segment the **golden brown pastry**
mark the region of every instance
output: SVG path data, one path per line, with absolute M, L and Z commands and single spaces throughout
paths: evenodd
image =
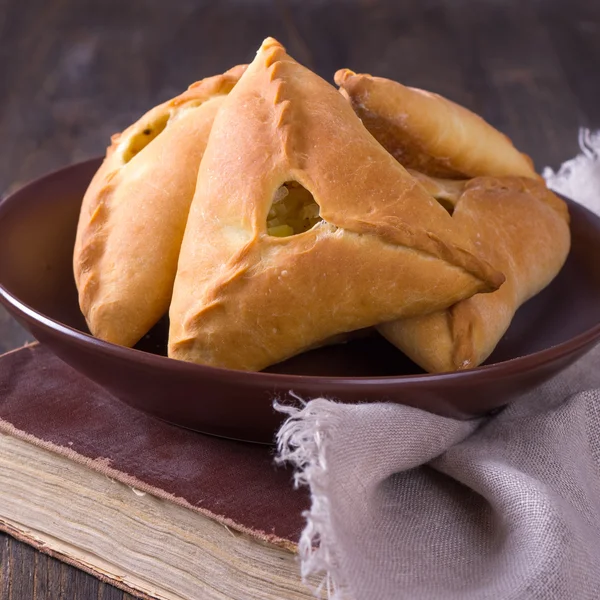
M 449 178 L 469 178 L 484 175 L 538 177 L 529 158 L 515 149 L 510 140 L 474 113 L 436 94 L 403 85 L 394 81 L 365 74 L 356 74 L 346 68 L 335 73 L 335 82 L 339 85 L 342 95 L 348 99 L 368 130 L 404 167 L 411 168 L 428 175 Z
M 384 336 L 428 372 L 440 372 L 471 368 L 481 364 L 491 353 L 509 326 L 517 308 L 540 291 L 557 275 L 567 256 L 570 245 L 569 218 L 566 204 L 548 190 L 542 181 L 514 177 L 504 178 L 482 177 L 466 182 L 451 182 L 451 187 L 445 187 L 441 181 L 429 182 L 422 175 L 418 178 L 431 192 L 438 185 L 441 194 L 449 196 L 454 185 L 454 199 L 449 202 L 454 208 L 453 219 L 471 233 L 481 255 L 502 270 L 507 280 L 497 291 L 487 294 L 479 294 L 459 302 L 447 310 L 381 325 L 378 329 Z
M 333 87 L 289 57 L 278 42 L 269 38 L 263 43 L 256 56 L 217 114 L 202 163 L 183 241 L 170 311 L 169 356 L 179 359 L 234 369 L 258 370 L 310 348 L 339 333 L 356 330 L 386 321 L 442 309 L 475 293 L 496 289 L 503 282 L 502 274 L 467 250 L 471 246 L 449 215 L 366 130 L 349 105 Z
M 214 118 L 225 96 L 234 87 L 246 66 L 238 66 L 221 75 L 205 79 L 192 85 L 181 95 L 152 109 L 122 133 L 114 136 L 103 163 L 86 192 L 81 211 L 74 253 L 74 272 L 79 294 L 80 305 L 92 334 L 107 341 L 131 347 L 168 311 L 184 229 L 197 178 L 198 169 Z

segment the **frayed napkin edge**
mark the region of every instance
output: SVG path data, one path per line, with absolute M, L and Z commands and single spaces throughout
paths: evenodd
M 316 597 L 325 591 L 329 600 L 342 600 L 345 596 L 344 592 L 345 586 L 338 565 L 335 538 L 331 524 L 332 518 L 328 490 L 328 482 L 327 449 L 330 438 L 329 434 L 336 425 L 336 403 L 330 400 L 319 398 L 307 402 L 290 391 L 290 396 L 294 398 L 299 406 L 281 403 L 277 401 L 273 404 L 275 410 L 288 416 L 276 436 L 277 447 L 276 464 L 290 463 L 294 469 L 294 487 L 308 486 L 311 493 L 311 508 L 303 513 L 306 523 L 298 544 L 302 581 L 307 584 L 307 578 L 311 576 L 321 577 L 320 583 L 313 591 Z
M 306 523 L 301 535 L 298 547 L 302 580 L 306 583 L 309 576 L 321 577 L 321 582 L 313 591 L 316 597 L 326 590 L 328 600 L 342 600 L 346 587 L 337 562 L 335 538 L 331 522 L 331 511 L 328 494 L 326 450 L 330 439 L 330 433 L 335 427 L 336 417 L 335 402 L 322 398 L 306 401 L 291 392 L 291 396 L 297 401 L 298 406 L 274 402 L 273 406 L 275 410 L 288 416 L 276 435 L 277 447 L 276 464 L 289 463 L 294 467 L 294 487 L 307 486 L 311 493 L 311 508 L 303 513 Z M 594 177 L 600 178 L 594 171 L 600 169 L 600 131 L 595 132 L 582 128 L 579 132 L 580 154 L 562 164 L 556 173 L 549 166 L 543 170 L 542 175 L 550 189 L 570 198 L 600 215 L 600 197 L 585 189 L 587 183 L 590 188 Z
M 571 159 L 564 162 L 556 172 L 549 167 L 545 168 L 542 173 L 548 188 L 571 199 L 599 215 L 600 213 L 600 196 L 597 191 L 600 181 L 600 130 L 593 132 L 589 129 L 581 128 L 579 132 L 578 140 L 581 153 Z

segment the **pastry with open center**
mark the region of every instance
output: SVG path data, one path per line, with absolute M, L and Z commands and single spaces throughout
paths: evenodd
M 475 367 L 488 358 L 508 328 L 517 309 L 551 282 L 563 266 L 570 248 L 569 214 L 565 203 L 548 190 L 541 178 L 534 172 L 529 159 L 515 148 L 509 139 L 472 112 L 440 96 L 405 86 L 394 81 L 341 69 L 334 75 L 343 96 L 348 100 L 371 133 L 404 165 L 419 184 L 452 214 L 455 222 L 475 244 L 477 253 L 499 268 L 507 280 L 495 293 L 474 295 L 442 311 L 380 325 L 377 330 L 428 372 L 451 371 Z
M 477 294 L 442 311 L 380 325 L 378 329 L 382 334 L 415 362 L 429 372 L 441 372 L 459 370 L 475 367 L 487 359 L 507 330 L 518 308 L 548 285 L 562 268 L 570 248 L 569 217 L 566 204 L 547 189 L 543 181 L 516 177 L 479 177 L 468 181 L 426 182 L 426 176 L 421 175 L 417 177 L 434 195 L 442 197 L 451 208 L 454 220 L 471 233 L 480 254 L 503 271 L 507 280 L 497 291 L 487 294 Z
M 293 60 L 275 40 L 268 38 L 217 114 L 204 155 L 182 245 L 170 312 L 169 357 L 208 365 L 257 371 L 322 343 L 333 336 L 388 321 L 442 310 L 474 293 L 494 291 L 504 280 L 502 274 L 471 251 L 475 248 L 445 209 L 374 139 L 335 88 Z
M 107 341 L 126 346 L 133 346 L 168 310 L 187 216 L 195 188 L 198 170 L 214 118 L 224 98 L 236 83 L 245 67 L 238 66 L 223 74 L 197 82 L 181 95 L 152 109 L 123 132 L 114 136 L 103 163 L 89 187 L 84 198 L 78 226 L 73 262 L 81 309 L 93 335 Z

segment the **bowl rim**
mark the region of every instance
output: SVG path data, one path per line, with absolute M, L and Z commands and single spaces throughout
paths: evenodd
M 0 302 L 30 323 L 67 337 L 73 342 L 114 358 L 140 363 L 162 369 L 166 367 L 176 373 L 187 374 L 200 373 L 217 378 L 235 376 L 239 383 L 271 385 L 282 387 L 286 384 L 292 386 L 299 383 L 321 385 L 328 384 L 340 387 L 370 386 L 375 385 L 389 387 L 405 384 L 454 382 L 467 379 L 475 380 L 493 375 L 517 375 L 529 370 L 539 368 L 572 354 L 596 341 L 600 343 L 600 322 L 594 326 L 568 340 L 533 353 L 512 358 L 504 361 L 453 372 L 379 376 L 331 376 L 254 372 L 209 366 L 182 361 L 132 348 L 123 347 L 94 337 L 45 315 L 23 302 L 13 294 L 0 281 Z M 37 187 L 65 177 L 71 171 L 78 171 L 101 163 L 103 157 L 96 157 L 54 170 L 27 183 L 0 199 L 0 222 L 23 195 L 29 195 Z M 570 209 L 574 207 L 595 220 L 600 221 L 600 217 L 582 205 L 562 195 Z

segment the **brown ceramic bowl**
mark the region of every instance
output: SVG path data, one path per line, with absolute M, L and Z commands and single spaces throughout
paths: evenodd
M 175 424 L 208 433 L 256 442 L 270 442 L 282 417 L 272 409 L 273 397 L 284 397 L 291 391 L 305 398 L 323 396 L 349 403 L 384 401 L 411 405 L 451 417 L 468 418 L 485 413 L 511 402 L 527 390 L 561 371 L 595 345 L 600 335 L 600 218 L 571 202 L 573 245 L 567 264 L 553 283 L 518 312 L 512 325 L 485 366 L 454 374 L 427 375 L 380 337 L 367 337 L 342 345 L 309 352 L 270 369 L 269 373 L 249 373 L 194 365 L 165 358 L 166 323 L 159 323 L 135 349 L 122 348 L 90 337 L 80 310 L 70 264 L 81 198 L 100 161 L 94 160 L 63 169 L 27 185 L 0 203 L 0 301 L 41 343 L 46 344 L 63 360 L 126 403 Z

